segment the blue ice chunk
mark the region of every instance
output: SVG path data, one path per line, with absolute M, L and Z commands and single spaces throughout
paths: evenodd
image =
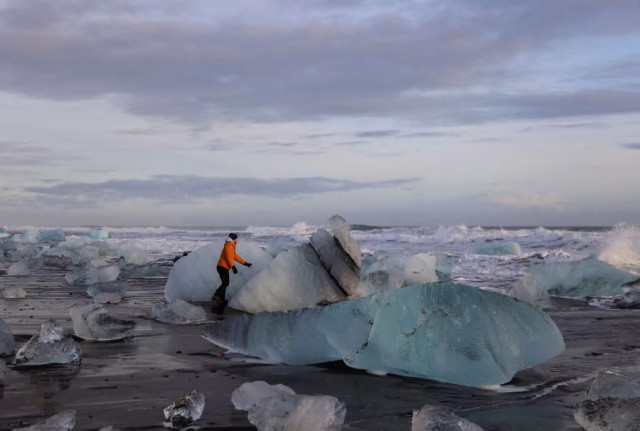
M 524 288 L 539 289 L 544 289 L 552 295 L 563 296 L 615 296 L 624 294 L 623 285 L 638 279 L 637 275 L 619 269 L 609 264 L 593 258 L 588 258 L 583 260 L 571 262 L 554 262 L 542 264 L 532 268 L 531 273 L 520 280 Z
M 104 228 L 97 228 L 99 229 L 95 229 L 88 231 L 87 235 L 89 238 L 99 240 L 103 240 L 109 238 L 109 234 L 110 234 L 109 230 L 108 230 Z
M 473 249 L 473 254 L 488 255 L 515 255 L 521 253 L 521 249 L 520 245 L 514 242 L 508 241 L 510 242 L 493 242 L 481 244 L 477 246 Z
M 66 237 L 63 230 L 60 228 L 56 228 L 58 229 L 40 231 L 40 242 L 62 242 L 66 240 Z
M 470 386 L 496 385 L 508 382 L 517 371 L 555 356 L 565 350 L 562 335 L 552 320 L 539 309 L 510 297 L 459 284 L 447 283 L 417 285 L 327 306 L 286 312 L 260 313 L 252 317 L 242 315 L 209 325 L 202 336 L 220 346 L 236 352 L 286 364 L 301 365 L 341 360 L 353 368 L 382 371 L 399 375 L 424 378 Z

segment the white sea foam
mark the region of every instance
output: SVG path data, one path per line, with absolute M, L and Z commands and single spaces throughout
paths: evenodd
M 598 256 L 599 259 L 619 268 L 636 273 L 640 273 L 640 230 L 638 227 L 621 224 L 615 226 L 606 238 L 604 242 L 603 247 Z

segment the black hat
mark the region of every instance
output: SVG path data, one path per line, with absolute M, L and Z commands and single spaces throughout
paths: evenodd
M 238 237 L 239 236 L 235 233 L 230 233 L 229 236 L 232 240 L 236 240 Z

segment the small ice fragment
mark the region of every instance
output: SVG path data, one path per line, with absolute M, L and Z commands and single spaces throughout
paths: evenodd
M 124 297 L 128 290 L 130 286 L 127 282 L 115 281 L 111 281 L 109 282 L 97 283 L 89 286 L 87 289 L 87 295 L 94 297 L 101 293 L 117 293 L 120 297 Z
M 154 305 L 150 313 L 151 317 L 159 321 L 167 323 L 188 323 L 202 321 L 206 319 L 206 311 L 201 307 L 190 304 L 180 299 L 177 299 L 168 303 L 161 302 Z
M 4 356 L 13 354 L 15 349 L 15 343 L 13 335 L 9 327 L 4 320 L 0 316 L 0 356 Z
M 30 270 L 28 262 L 26 260 L 22 260 L 15 263 L 10 266 L 7 271 L 7 275 L 12 276 L 26 276 L 30 275 Z
M 7 299 L 15 299 L 24 298 L 27 296 L 27 292 L 21 287 L 12 287 L 8 288 L 5 288 L 3 292 L 3 297 Z
M 296 394 L 291 388 L 281 384 L 271 385 L 263 381 L 255 381 L 242 384 L 242 385 L 233 391 L 231 399 L 234 406 L 237 410 L 242 410 L 247 411 L 254 405 L 263 398 L 285 393 L 286 394 Z
M 164 409 L 164 413 L 165 421 L 170 422 L 174 428 L 184 428 L 200 418 L 204 409 L 205 401 L 204 394 L 198 393 L 195 389 L 189 394 L 177 400 L 172 404 L 168 406 Z
M 67 410 L 52 416 L 45 420 L 24 428 L 16 428 L 12 431 L 71 431 L 75 425 L 76 410 Z
M 14 360 L 15 366 L 39 366 L 53 364 L 65 364 L 76 363 L 81 360 L 81 350 L 79 346 L 70 335 L 65 333 L 64 329 L 58 325 L 53 319 L 49 319 L 42 324 L 40 333 L 34 336 L 24 345 L 17 352 Z
M 481 427 L 467 420 L 457 416 L 453 410 L 445 407 L 426 405 L 419 410 L 414 410 L 413 414 L 411 431 L 483 431 Z
M 103 341 L 110 341 L 133 337 L 136 324 L 134 321 L 117 319 L 109 315 L 103 305 L 95 303 L 87 305 L 77 305 L 73 306 L 69 309 L 69 313 L 73 321 L 74 327 L 75 335 L 86 340 Z
M 604 372 L 597 375 L 591 384 L 584 398 L 594 400 L 605 397 L 626 398 L 640 398 L 640 380 L 634 379 L 627 376 L 616 374 L 612 372 Z

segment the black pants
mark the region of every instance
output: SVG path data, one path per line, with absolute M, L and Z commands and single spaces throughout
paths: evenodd
M 225 297 L 227 288 L 229 284 L 229 270 L 221 266 L 217 266 L 216 268 L 221 280 L 221 284 L 217 290 L 215 291 L 214 296 L 217 296 L 222 299 L 225 304 L 227 302 Z

